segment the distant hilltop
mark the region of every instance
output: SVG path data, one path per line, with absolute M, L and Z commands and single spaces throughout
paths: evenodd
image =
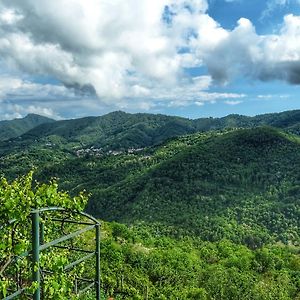
M 191 119 L 167 115 L 139 113 L 133 114 L 118 111 L 97 117 L 87 117 L 75 119 L 56 121 L 52 119 L 34 114 L 29 114 L 25 118 L 6 121 L 0 121 L 0 141 L 11 139 L 22 136 L 26 139 L 39 139 L 51 136 L 55 136 L 62 139 L 66 142 L 71 141 L 82 143 L 86 146 L 95 145 L 99 147 L 114 145 L 114 149 L 121 149 L 138 148 L 157 144 L 172 137 L 199 132 L 203 132 L 213 130 L 221 130 L 231 128 L 250 128 L 266 125 L 287 130 L 292 133 L 300 134 L 300 110 L 293 110 L 280 113 L 275 113 L 259 115 L 254 117 L 233 114 L 220 118 L 207 118 Z

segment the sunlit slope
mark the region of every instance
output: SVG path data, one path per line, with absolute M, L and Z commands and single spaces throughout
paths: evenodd
M 202 139 L 194 145 L 184 148 L 176 154 L 145 170 L 137 175 L 133 173 L 128 176 L 101 188 L 94 187 L 92 200 L 89 205 L 89 211 L 103 218 L 131 223 L 135 221 L 157 222 L 174 226 L 180 230 L 198 234 L 205 239 L 216 240 L 224 237 L 241 239 L 252 243 L 251 238 L 255 236 L 261 236 L 262 240 L 272 238 L 286 242 L 299 240 L 299 233 L 300 153 L 300 147 L 298 139 L 271 128 L 256 128 L 258 129 L 239 130 Z M 112 173 L 106 172 L 107 177 Z

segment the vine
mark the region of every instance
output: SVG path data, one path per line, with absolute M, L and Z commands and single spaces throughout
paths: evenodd
M 75 197 L 71 197 L 65 192 L 58 190 L 58 186 L 56 181 L 52 180 L 47 184 L 40 184 L 33 181 L 33 172 L 30 173 L 17 179 L 10 183 L 2 176 L 0 180 L 0 299 L 4 298 L 17 290 L 23 289 L 21 299 L 30 299 L 29 294 L 32 294 L 37 287 L 31 281 L 32 272 L 31 263 L 28 258 L 28 254 L 31 250 L 31 211 L 42 207 L 57 206 L 63 207 L 69 210 L 80 212 L 83 210 L 87 202 L 87 197 L 83 192 Z M 74 282 L 82 276 L 88 263 L 83 263 L 73 268 L 67 273 L 64 272 L 64 267 L 80 257 L 80 253 L 69 251 L 68 246 L 75 247 L 84 243 L 81 237 L 64 242 L 65 249 L 59 248 L 52 248 L 42 252 L 40 258 L 40 268 L 46 272 L 42 272 L 43 299 L 91 299 L 78 295 L 74 289 Z M 64 235 L 78 229 L 79 224 L 65 224 L 62 228 L 62 223 L 56 222 L 50 222 L 46 217 L 39 220 L 44 227 L 43 242 L 48 242 L 58 237 L 62 230 Z M 70 218 L 71 213 L 67 213 L 63 218 Z

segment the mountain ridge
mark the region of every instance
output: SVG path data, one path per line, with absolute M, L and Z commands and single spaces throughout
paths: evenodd
M 33 113 L 29 114 L 23 118 L 18 118 L 11 120 L 6 120 L 0 121 L 0 141 L 2 141 L 10 139 L 15 138 L 25 133 L 35 127 L 42 124 L 55 122 L 55 120 L 36 114 L 31 114 Z
M 253 128 L 259 126 L 268 125 L 280 128 L 292 133 L 300 134 L 300 110 L 295 110 L 278 113 L 260 115 L 253 117 L 233 114 L 220 118 L 206 118 L 190 119 L 181 117 L 158 114 L 152 114 L 142 113 L 132 114 L 120 111 L 112 112 L 102 116 L 97 117 L 93 116 L 75 119 L 63 120 L 43 123 L 33 127 L 19 135 L 22 140 L 31 141 L 51 139 L 54 137 L 61 139 L 61 143 L 73 143 L 74 148 L 82 146 L 87 147 L 92 146 L 119 149 L 146 147 L 164 142 L 164 141 L 177 136 L 199 132 L 204 132 L 212 130 L 221 130 L 233 128 Z

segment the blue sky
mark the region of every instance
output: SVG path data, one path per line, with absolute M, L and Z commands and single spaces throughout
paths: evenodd
M 158 1 L 148 0 L 54 0 L 50 1 L 30 0 L 2 0 L 0 4 L 0 120 L 22 117 L 29 113 L 36 113 L 59 119 L 98 115 L 117 110 L 132 112 L 160 113 L 195 118 L 211 116 L 218 117 L 233 113 L 251 115 L 295 109 L 299 109 L 300 93 L 300 0 L 162 0 Z

